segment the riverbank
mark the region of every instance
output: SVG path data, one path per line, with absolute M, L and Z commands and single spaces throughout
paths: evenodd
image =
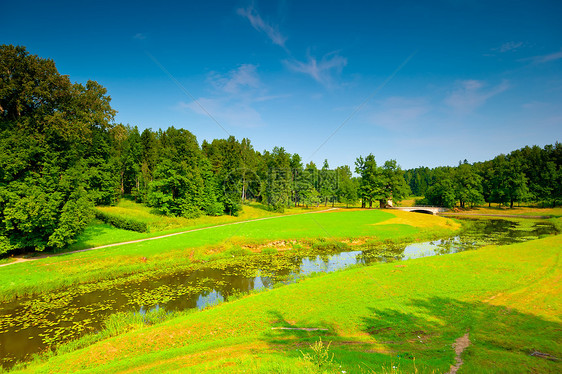
M 342 209 L 323 213 L 288 215 L 280 216 L 276 219 L 246 221 L 240 224 L 217 226 L 208 230 L 195 230 L 184 234 L 165 237 L 159 239 L 96 249 L 91 251 L 64 254 L 0 267 L 0 300 L 7 301 L 18 297 L 45 292 L 60 288 L 102 280 L 111 280 L 125 276 L 134 277 L 152 272 L 174 271 L 179 268 L 216 259 L 260 252 L 269 246 L 274 248 L 283 245 L 282 249 L 299 250 L 299 241 L 327 240 L 336 242 L 393 241 L 421 241 L 449 235 L 461 226 L 446 218 L 402 212 L 391 212 L 380 210 L 348 210 Z
M 520 372 L 522 367 L 531 372 L 551 373 L 560 372 L 562 363 L 547 358 L 562 358 L 562 346 L 559 341 L 559 332 L 562 326 L 562 302 L 558 287 L 562 274 L 561 262 L 562 242 L 556 235 L 546 238 L 508 246 L 491 246 L 480 250 L 352 269 L 303 280 L 298 283 L 252 295 L 199 312 L 186 314 L 153 326 L 134 326 L 132 331 L 101 341 L 91 346 L 54 357 L 43 363 L 31 364 L 26 372 L 167 372 L 172 371 L 193 372 L 314 372 L 312 362 L 303 358 L 303 353 L 313 354 L 309 346 L 316 342 L 330 343 L 329 353 L 334 355 L 330 372 L 391 372 L 393 365 L 403 372 L 412 372 L 414 363 L 420 372 L 447 372 L 455 362 L 454 342 L 468 333 L 470 344 L 461 355 L 463 362 L 461 369 L 466 372 Z
M 523 218 L 538 219 L 562 217 L 562 208 L 546 208 L 524 207 L 516 207 L 512 208 L 504 207 L 475 207 L 466 209 L 454 208 L 457 210 L 443 213 L 440 213 L 441 216 L 485 216 L 511 218 Z

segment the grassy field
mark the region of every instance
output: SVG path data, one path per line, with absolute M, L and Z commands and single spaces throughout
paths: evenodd
M 321 238 L 337 241 L 352 241 L 357 238 L 368 238 L 375 241 L 414 241 L 447 235 L 460 226 L 445 218 L 413 213 L 370 210 L 342 209 L 323 213 L 299 214 L 265 217 L 257 220 L 210 228 L 169 237 L 75 253 L 66 253 L 59 256 L 18 263 L 0 268 L 0 299 L 7 300 L 21 295 L 37 293 L 75 284 L 127 275 L 135 275 L 149 271 L 164 271 L 225 256 L 232 256 L 260 250 L 259 245 L 263 243 L 284 241 L 278 245 L 290 248 L 292 241 L 309 241 Z M 143 238 L 129 236 L 135 233 L 97 225 L 83 234 L 113 242 Z
M 351 269 L 304 280 L 298 283 L 251 295 L 199 312 L 183 315 L 155 325 L 132 324 L 130 331 L 77 350 L 68 352 L 29 366 L 25 372 L 40 373 L 194 372 L 305 373 L 309 372 L 360 373 L 394 373 L 413 372 L 415 365 L 419 373 L 445 373 L 456 360 L 452 345 L 456 339 L 468 333 L 470 344 L 462 355 L 463 363 L 459 373 L 561 373 L 562 362 L 548 360 L 546 355 L 562 358 L 562 300 L 559 287 L 562 276 L 561 256 L 562 244 L 560 237 L 553 237 L 502 247 L 487 247 L 480 250 Z M 321 340 L 324 348 L 329 344 L 328 353 L 319 348 L 316 355 L 310 347 Z M 301 328 L 318 328 L 326 330 L 305 331 Z
M 226 215 L 214 217 L 210 216 L 203 216 L 193 219 L 160 215 L 155 213 L 151 208 L 127 199 L 121 199 L 117 206 L 103 207 L 97 207 L 98 210 L 126 218 L 131 218 L 146 223 L 151 231 L 147 233 L 142 233 L 119 229 L 98 220 L 94 220 L 81 235 L 77 237 L 76 242 L 69 246 L 65 251 L 72 251 L 101 246 L 113 243 L 153 237 L 198 228 L 262 218 L 299 214 L 330 209 L 331 205 L 306 208 L 300 207 L 287 208 L 283 214 L 267 210 L 264 205 L 257 203 L 249 203 L 244 205 L 243 210 L 238 216 L 232 216 Z M 336 207 L 347 209 L 339 203 Z

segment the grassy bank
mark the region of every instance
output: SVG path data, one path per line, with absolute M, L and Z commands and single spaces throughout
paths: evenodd
M 460 226 L 450 220 L 440 217 L 402 212 L 374 210 L 342 210 L 332 212 L 267 217 L 257 220 L 210 228 L 169 237 L 76 253 L 71 253 L 0 267 L 0 299 L 5 300 L 18 296 L 46 291 L 69 285 L 152 271 L 164 271 L 191 264 L 204 262 L 226 255 L 234 255 L 254 251 L 261 251 L 261 244 L 274 242 L 281 249 L 290 249 L 297 241 L 323 240 L 353 242 L 359 238 L 374 241 L 412 241 L 435 238 L 450 233 Z
M 252 295 L 200 312 L 183 315 L 154 326 L 138 326 L 128 332 L 30 366 L 26 372 L 170 372 L 315 372 L 312 360 L 303 359 L 303 353 L 315 357 L 310 345 L 321 340 L 330 344 L 329 355 L 333 355 L 333 364 L 324 366 L 320 371 L 353 373 L 392 372 L 393 365 L 403 372 L 413 372 L 414 362 L 419 373 L 446 373 L 455 360 L 454 341 L 468 332 L 471 343 L 462 355 L 463 364 L 459 373 L 488 372 L 516 373 L 525 372 L 556 373 L 562 370 L 561 362 L 548 360 L 545 355 L 561 357 L 562 300 L 559 289 L 562 272 L 560 258 L 562 243 L 559 236 L 502 247 L 489 247 L 474 251 L 352 269 L 304 280 L 299 283 Z M 301 328 L 317 328 L 321 330 L 308 331 Z
M 519 207 L 510 208 L 506 207 L 491 207 L 483 206 L 481 207 L 476 207 L 462 210 L 462 209 L 455 213 L 456 215 L 467 214 L 481 214 L 498 215 L 521 216 L 532 216 L 555 217 L 562 217 L 562 207 L 552 208 Z

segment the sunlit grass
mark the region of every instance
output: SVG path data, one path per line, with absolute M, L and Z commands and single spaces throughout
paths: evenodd
M 96 373 L 125 371 L 144 372 L 276 372 L 299 373 L 313 372 L 310 363 L 303 359 L 303 353 L 311 353 L 310 346 L 320 340 L 329 343 L 334 365 L 328 372 L 367 373 L 414 372 L 414 360 L 418 373 L 446 373 L 454 362 L 453 341 L 468 332 L 471 344 L 462 355 L 464 372 L 480 372 L 484 369 L 494 372 L 519 373 L 523 367 L 527 372 L 560 373 L 561 363 L 529 355 L 534 350 L 562 358 L 562 345 L 559 339 L 562 326 L 562 298 L 559 292 L 559 282 L 562 276 L 562 265 L 558 259 L 562 248 L 560 237 L 548 238 L 507 246 L 486 248 L 444 256 L 417 259 L 398 264 L 392 263 L 352 269 L 303 280 L 299 283 L 252 295 L 197 313 L 183 315 L 152 327 L 142 327 L 82 349 L 51 358 L 47 363 L 36 363 L 29 368 L 30 372 L 73 372 L 83 370 Z M 319 327 L 328 331 L 273 330 L 272 327 Z
M 99 210 L 125 217 L 132 217 L 147 224 L 150 229 L 150 233 L 142 233 L 120 229 L 95 219 L 76 239 L 76 242 L 67 247 L 64 251 L 71 251 L 91 248 L 121 242 L 136 240 L 169 234 L 199 228 L 256 219 L 312 212 L 329 209 L 331 206 L 326 207 L 322 206 L 306 208 L 302 207 L 293 207 L 286 209 L 284 213 L 278 213 L 267 210 L 266 206 L 256 203 L 249 203 L 244 205 L 243 210 L 238 216 L 225 215 L 216 217 L 204 216 L 192 219 L 159 215 L 151 208 L 127 199 L 122 199 L 116 207 L 98 207 Z

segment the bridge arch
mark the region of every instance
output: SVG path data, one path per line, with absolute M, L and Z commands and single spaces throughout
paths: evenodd
M 435 214 L 432 210 L 420 208 L 417 209 L 409 210 L 410 212 L 426 214 L 434 215 Z
M 447 208 L 430 206 L 422 207 L 424 206 L 418 206 L 414 207 L 394 207 L 390 209 L 393 209 L 405 211 L 421 213 L 435 215 L 439 213 L 444 212 L 448 210 Z

